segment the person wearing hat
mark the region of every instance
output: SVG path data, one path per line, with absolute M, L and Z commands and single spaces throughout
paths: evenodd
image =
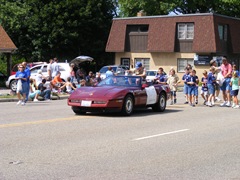
M 129 75 L 129 73 L 135 75 L 140 76 L 144 78 L 146 77 L 146 71 L 144 67 L 143 67 L 141 62 L 137 62 L 135 65 L 135 68 L 127 71 L 128 73 Z
M 217 67 L 217 63 L 215 59 L 212 59 L 210 62 L 210 67 L 214 67 L 215 71 L 215 76 L 216 80 L 218 76 L 218 74 L 221 70 L 220 71 L 220 67 Z M 219 102 L 220 101 L 222 100 L 218 97 L 220 93 L 220 87 L 219 83 L 216 83 L 214 84 L 215 88 L 215 93 L 214 97 L 216 97 L 214 99 Z M 211 103 L 214 104 L 214 102 Z M 217 82 L 219 81 L 215 81 Z

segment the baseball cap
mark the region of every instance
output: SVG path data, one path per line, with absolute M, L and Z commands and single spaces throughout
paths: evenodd
M 136 69 L 142 67 L 142 63 L 141 62 L 137 62 L 135 66 Z

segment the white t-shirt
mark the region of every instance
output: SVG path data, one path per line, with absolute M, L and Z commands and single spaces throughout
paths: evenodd
M 35 78 L 36 82 L 37 87 L 42 81 L 43 77 L 43 75 L 41 74 L 37 74 Z
M 54 78 L 59 70 L 59 66 L 57 62 L 55 62 L 51 65 L 52 69 L 52 78 Z

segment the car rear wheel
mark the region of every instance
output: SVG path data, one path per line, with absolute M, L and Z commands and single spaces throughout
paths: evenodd
M 159 96 L 159 98 L 157 102 L 157 103 L 152 106 L 153 111 L 158 112 L 162 112 L 166 109 L 166 105 L 167 101 L 166 103 L 166 97 L 165 93 L 161 92 Z
M 132 114 L 133 110 L 133 102 L 134 104 L 133 97 L 131 95 L 127 95 L 124 100 L 122 109 L 122 113 L 126 116 L 130 116 Z
M 15 92 L 17 89 L 17 81 L 16 80 L 12 80 L 10 83 L 10 89 Z
M 82 112 L 81 108 L 77 107 L 72 107 L 73 112 L 78 115 L 83 115 L 87 113 L 83 111 Z

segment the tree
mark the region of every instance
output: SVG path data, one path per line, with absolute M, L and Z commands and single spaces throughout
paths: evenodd
M 149 16 L 154 15 L 163 15 L 171 13 L 179 14 L 202 13 L 212 12 L 224 15 L 226 15 L 234 17 L 240 17 L 240 1 L 238 0 L 147 0 L 149 1 L 143 0 L 137 0 L 139 1 L 131 0 L 118 0 L 120 12 L 119 15 L 124 17 L 135 16 L 140 10 L 144 10 Z
M 18 55 L 24 57 L 28 60 L 39 61 L 45 60 L 46 61 L 50 58 L 56 56 L 60 59 L 68 59 L 70 60 L 79 55 L 88 55 L 92 56 L 96 59 L 105 58 L 110 55 L 105 53 L 105 48 L 112 21 L 115 11 L 115 3 L 111 0 L 64 0 L 60 1 L 56 0 L 6 0 L 0 0 L 0 22 L 18 47 Z
M 120 11 L 119 16 L 124 17 L 129 17 L 136 16 L 139 11 L 144 10 L 148 16 L 155 15 L 164 14 L 168 14 L 171 8 L 171 4 L 163 2 L 164 1 L 154 0 L 147 0 L 149 1 L 143 0 L 137 0 L 139 1 L 133 0 L 118 0 L 119 7 Z

